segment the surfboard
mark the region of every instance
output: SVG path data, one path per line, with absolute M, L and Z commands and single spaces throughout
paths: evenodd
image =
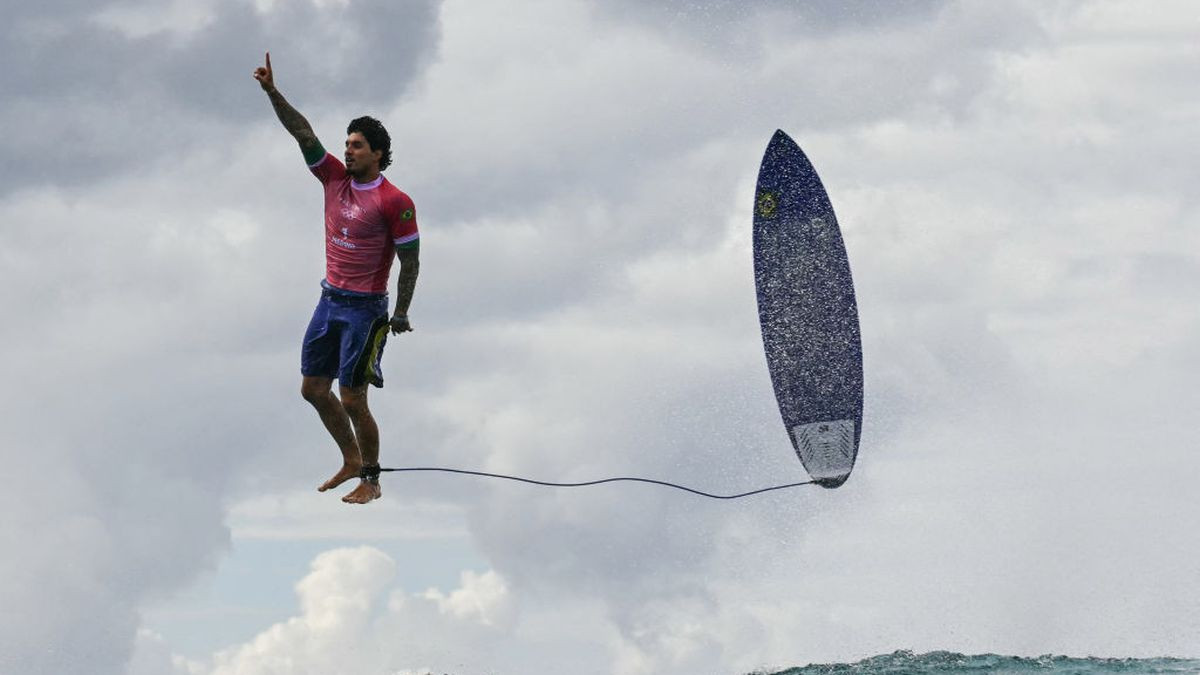
M 814 168 L 800 147 L 781 129 L 770 140 L 760 167 L 755 196 L 753 227 L 753 248 L 757 303 L 766 358 L 780 413 L 796 453 L 814 482 L 833 489 L 845 483 L 856 461 L 861 434 L 863 391 L 862 349 L 857 306 L 847 253 L 832 204 Z

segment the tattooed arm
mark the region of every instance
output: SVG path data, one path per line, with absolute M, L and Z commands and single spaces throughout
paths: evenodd
M 273 79 L 273 72 L 268 51 L 265 66 L 257 68 L 253 75 L 267 94 L 279 119 L 290 134 L 297 140 L 307 160 L 314 161 L 324 155 L 324 151 L 311 126 L 304 116 L 291 106 L 276 88 Z
M 395 311 L 390 322 L 392 333 L 397 334 L 412 330 L 407 314 L 414 292 L 419 270 L 419 248 L 415 246 L 396 246 L 396 252 L 400 262 L 400 269 L 397 288 L 397 298 Z

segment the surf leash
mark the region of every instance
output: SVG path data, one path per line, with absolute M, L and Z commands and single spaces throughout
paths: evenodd
M 816 480 L 777 485 L 740 493 L 724 495 L 710 493 L 670 482 L 638 477 L 616 477 L 580 482 L 559 482 L 543 481 L 509 475 L 478 471 L 440 467 L 400 467 L 396 468 L 371 466 L 363 468 L 361 475 L 364 479 L 377 481 L 381 472 L 438 472 L 501 479 L 548 487 L 584 487 L 616 482 L 638 482 L 672 488 L 712 499 L 727 500 L 737 499 L 774 491 L 816 484 Z

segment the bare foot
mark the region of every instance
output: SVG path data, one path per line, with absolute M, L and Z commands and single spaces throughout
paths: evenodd
M 341 469 L 332 477 L 319 487 L 318 491 L 323 492 L 338 486 L 350 479 L 360 477 L 361 473 L 361 464 L 353 464 L 345 463 Z
M 343 502 L 355 504 L 366 504 L 382 496 L 381 488 L 378 484 L 367 480 L 362 480 L 356 488 L 342 498 Z

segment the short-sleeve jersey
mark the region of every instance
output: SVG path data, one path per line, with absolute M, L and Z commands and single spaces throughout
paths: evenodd
M 324 186 L 324 199 L 326 242 L 326 282 L 335 288 L 360 293 L 385 294 L 396 246 L 416 245 L 419 237 L 414 205 L 409 196 L 394 186 L 382 175 L 370 183 L 362 184 L 353 181 L 342 162 L 328 152 L 309 168 Z

